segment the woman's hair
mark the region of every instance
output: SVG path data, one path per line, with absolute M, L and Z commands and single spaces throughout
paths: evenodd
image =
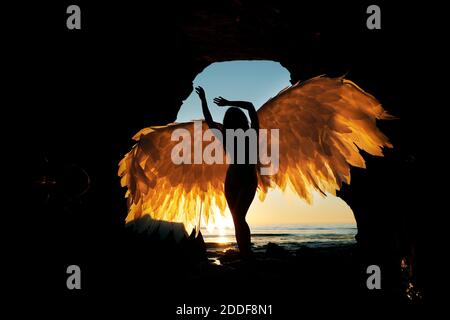
M 229 107 L 224 116 L 223 124 L 223 128 L 226 129 L 243 129 L 244 131 L 248 129 L 249 128 L 249 124 L 246 116 L 244 112 L 238 108 L 234 107 Z

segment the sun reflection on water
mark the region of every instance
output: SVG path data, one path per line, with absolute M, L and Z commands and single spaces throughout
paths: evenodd
M 204 224 L 206 231 L 206 235 L 214 236 L 214 243 L 224 244 L 229 243 L 233 241 L 231 236 L 234 232 L 234 226 L 232 218 L 228 208 L 225 210 L 224 215 L 221 214 L 219 209 L 216 208 L 213 220 L 207 221 L 209 222 Z

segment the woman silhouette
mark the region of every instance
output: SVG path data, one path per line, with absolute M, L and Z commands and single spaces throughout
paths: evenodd
M 243 164 L 238 164 L 236 160 L 237 152 L 233 152 L 235 160 L 228 166 L 225 182 L 225 196 L 234 222 L 236 239 L 242 257 L 246 258 L 250 258 L 252 254 L 251 247 L 250 229 L 245 219 L 248 210 L 254 198 L 258 184 L 257 175 L 257 164 L 249 164 L 249 149 L 247 145 L 245 149 L 246 157 L 246 162 Z M 215 98 L 214 103 L 221 107 L 228 106 L 232 106 L 225 113 L 222 125 L 213 121 L 212 117 L 207 104 L 205 92 L 202 87 L 197 87 L 196 92 L 201 99 L 204 118 L 210 129 L 217 129 L 221 131 L 223 138 L 223 145 L 226 152 L 226 143 L 225 141 L 227 129 L 241 129 L 245 131 L 249 128 L 249 124 L 244 112 L 238 108 L 248 110 L 251 120 L 251 128 L 255 130 L 258 138 L 259 126 L 259 122 L 257 113 L 252 103 L 244 101 L 229 101 L 221 97 Z M 259 138 L 256 142 L 259 143 Z

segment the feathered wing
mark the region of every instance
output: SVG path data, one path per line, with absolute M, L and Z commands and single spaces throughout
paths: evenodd
M 279 171 L 273 175 L 260 176 L 259 187 L 259 197 L 263 201 L 268 190 L 276 186 L 283 190 L 289 184 L 300 197 L 311 203 L 312 199 L 311 191 L 316 190 L 323 194 L 327 192 L 333 194 L 340 189 L 343 182 L 350 184 L 350 166 L 365 168 L 365 162 L 359 151 L 361 149 L 372 155 L 383 156 L 382 147 L 392 147 L 388 139 L 376 126 L 376 119 L 392 119 L 373 96 L 365 92 L 354 83 L 343 78 L 331 78 L 322 76 L 298 83 L 282 91 L 275 97 L 266 102 L 258 111 L 261 129 L 279 129 Z
M 126 195 L 128 202 L 128 215 L 125 221 L 130 222 L 146 215 L 150 216 L 152 220 L 179 223 L 183 223 L 188 234 L 194 229 L 198 231 L 201 215 L 206 222 L 213 220 L 215 215 L 225 212 L 226 204 L 223 189 L 227 165 L 223 164 L 194 164 L 194 152 L 191 152 L 191 164 L 175 164 L 172 160 L 171 156 L 173 148 L 181 142 L 171 140 L 172 132 L 177 129 L 185 129 L 194 140 L 194 133 L 197 141 L 202 141 L 202 137 L 198 135 L 203 133 L 207 127 L 206 123 L 202 122 L 202 130 L 195 132 L 193 121 L 188 123 L 172 124 L 165 126 L 144 128 L 132 138 L 137 142 L 121 161 L 119 165 L 119 175 L 121 179 L 121 185 L 128 188 Z M 209 143 L 205 142 L 203 148 Z
M 334 194 L 340 188 L 343 182 L 350 183 L 350 166 L 365 168 L 365 161 L 358 150 L 363 150 L 373 155 L 382 156 L 382 147 L 392 147 L 387 138 L 376 126 L 376 120 L 392 119 L 373 96 L 365 92 L 351 81 L 341 78 L 316 77 L 310 80 L 296 84 L 284 90 L 257 110 L 261 129 L 279 129 L 279 141 L 271 141 L 269 132 L 267 145 L 278 144 L 279 154 L 279 168 L 275 175 L 259 175 L 259 196 L 262 201 L 270 188 L 278 187 L 284 190 L 289 184 L 298 195 L 310 203 L 312 199 L 312 190 Z M 227 168 L 227 164 L 207 164 L 203 161 L 199 164 L 175 164 L 171 157 L 173 148 L 180 142 L 171 140 L 172 132 L 177 129 L 186 129 L 192 138 L 208 128 L 203 121 L 200 132 L 194 132 L 194 124 L 191 122 L 164 126 L 145 128 L 132 138 L 138 142 L 119 164 L 119 174 L 122 186 L 127 187 L 128 210 L 127 223 L 148 215 L 152 218 L 149 222 L 145 222 L 144 229 L 153 221 L 162 221 L 184 225 L 186 231 L 198 230 L 201 217 L 207 222 L 213 222 L 216 216 L 224 213 L 227 205 L 224 193 L 224 182 Z M 202 137 L 196 136 L 194 141 L 202 141 Z M 190 163 L 194 163 L 193 151 Z M 203 148 L 209 144 L 204 142 Z

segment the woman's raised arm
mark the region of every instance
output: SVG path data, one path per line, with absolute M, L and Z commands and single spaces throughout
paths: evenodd
M 251 102 L 245 101 L 229 101 L 226 99 L 222 97 L 218 97 L 214 99 L 214 103 L 215 103 L 219 106 L 232 106 L 244 109 L 248 111 L 249 113 L 251 123 L 251 127 L 256 130 L 258 134 L 259 126 L 259 121 L 258 116 L 256 110 L 254 106 Z
M 202 110 L 205 120 L 208 125 L 210 129 L 220 129 L 217 123 L 213 121 L 213 119 L 207 104 L 205 91 L 204 90 L 201 86 L 199 86 L 195 88 L 195 89 L 201 101 L 202 106 Z

